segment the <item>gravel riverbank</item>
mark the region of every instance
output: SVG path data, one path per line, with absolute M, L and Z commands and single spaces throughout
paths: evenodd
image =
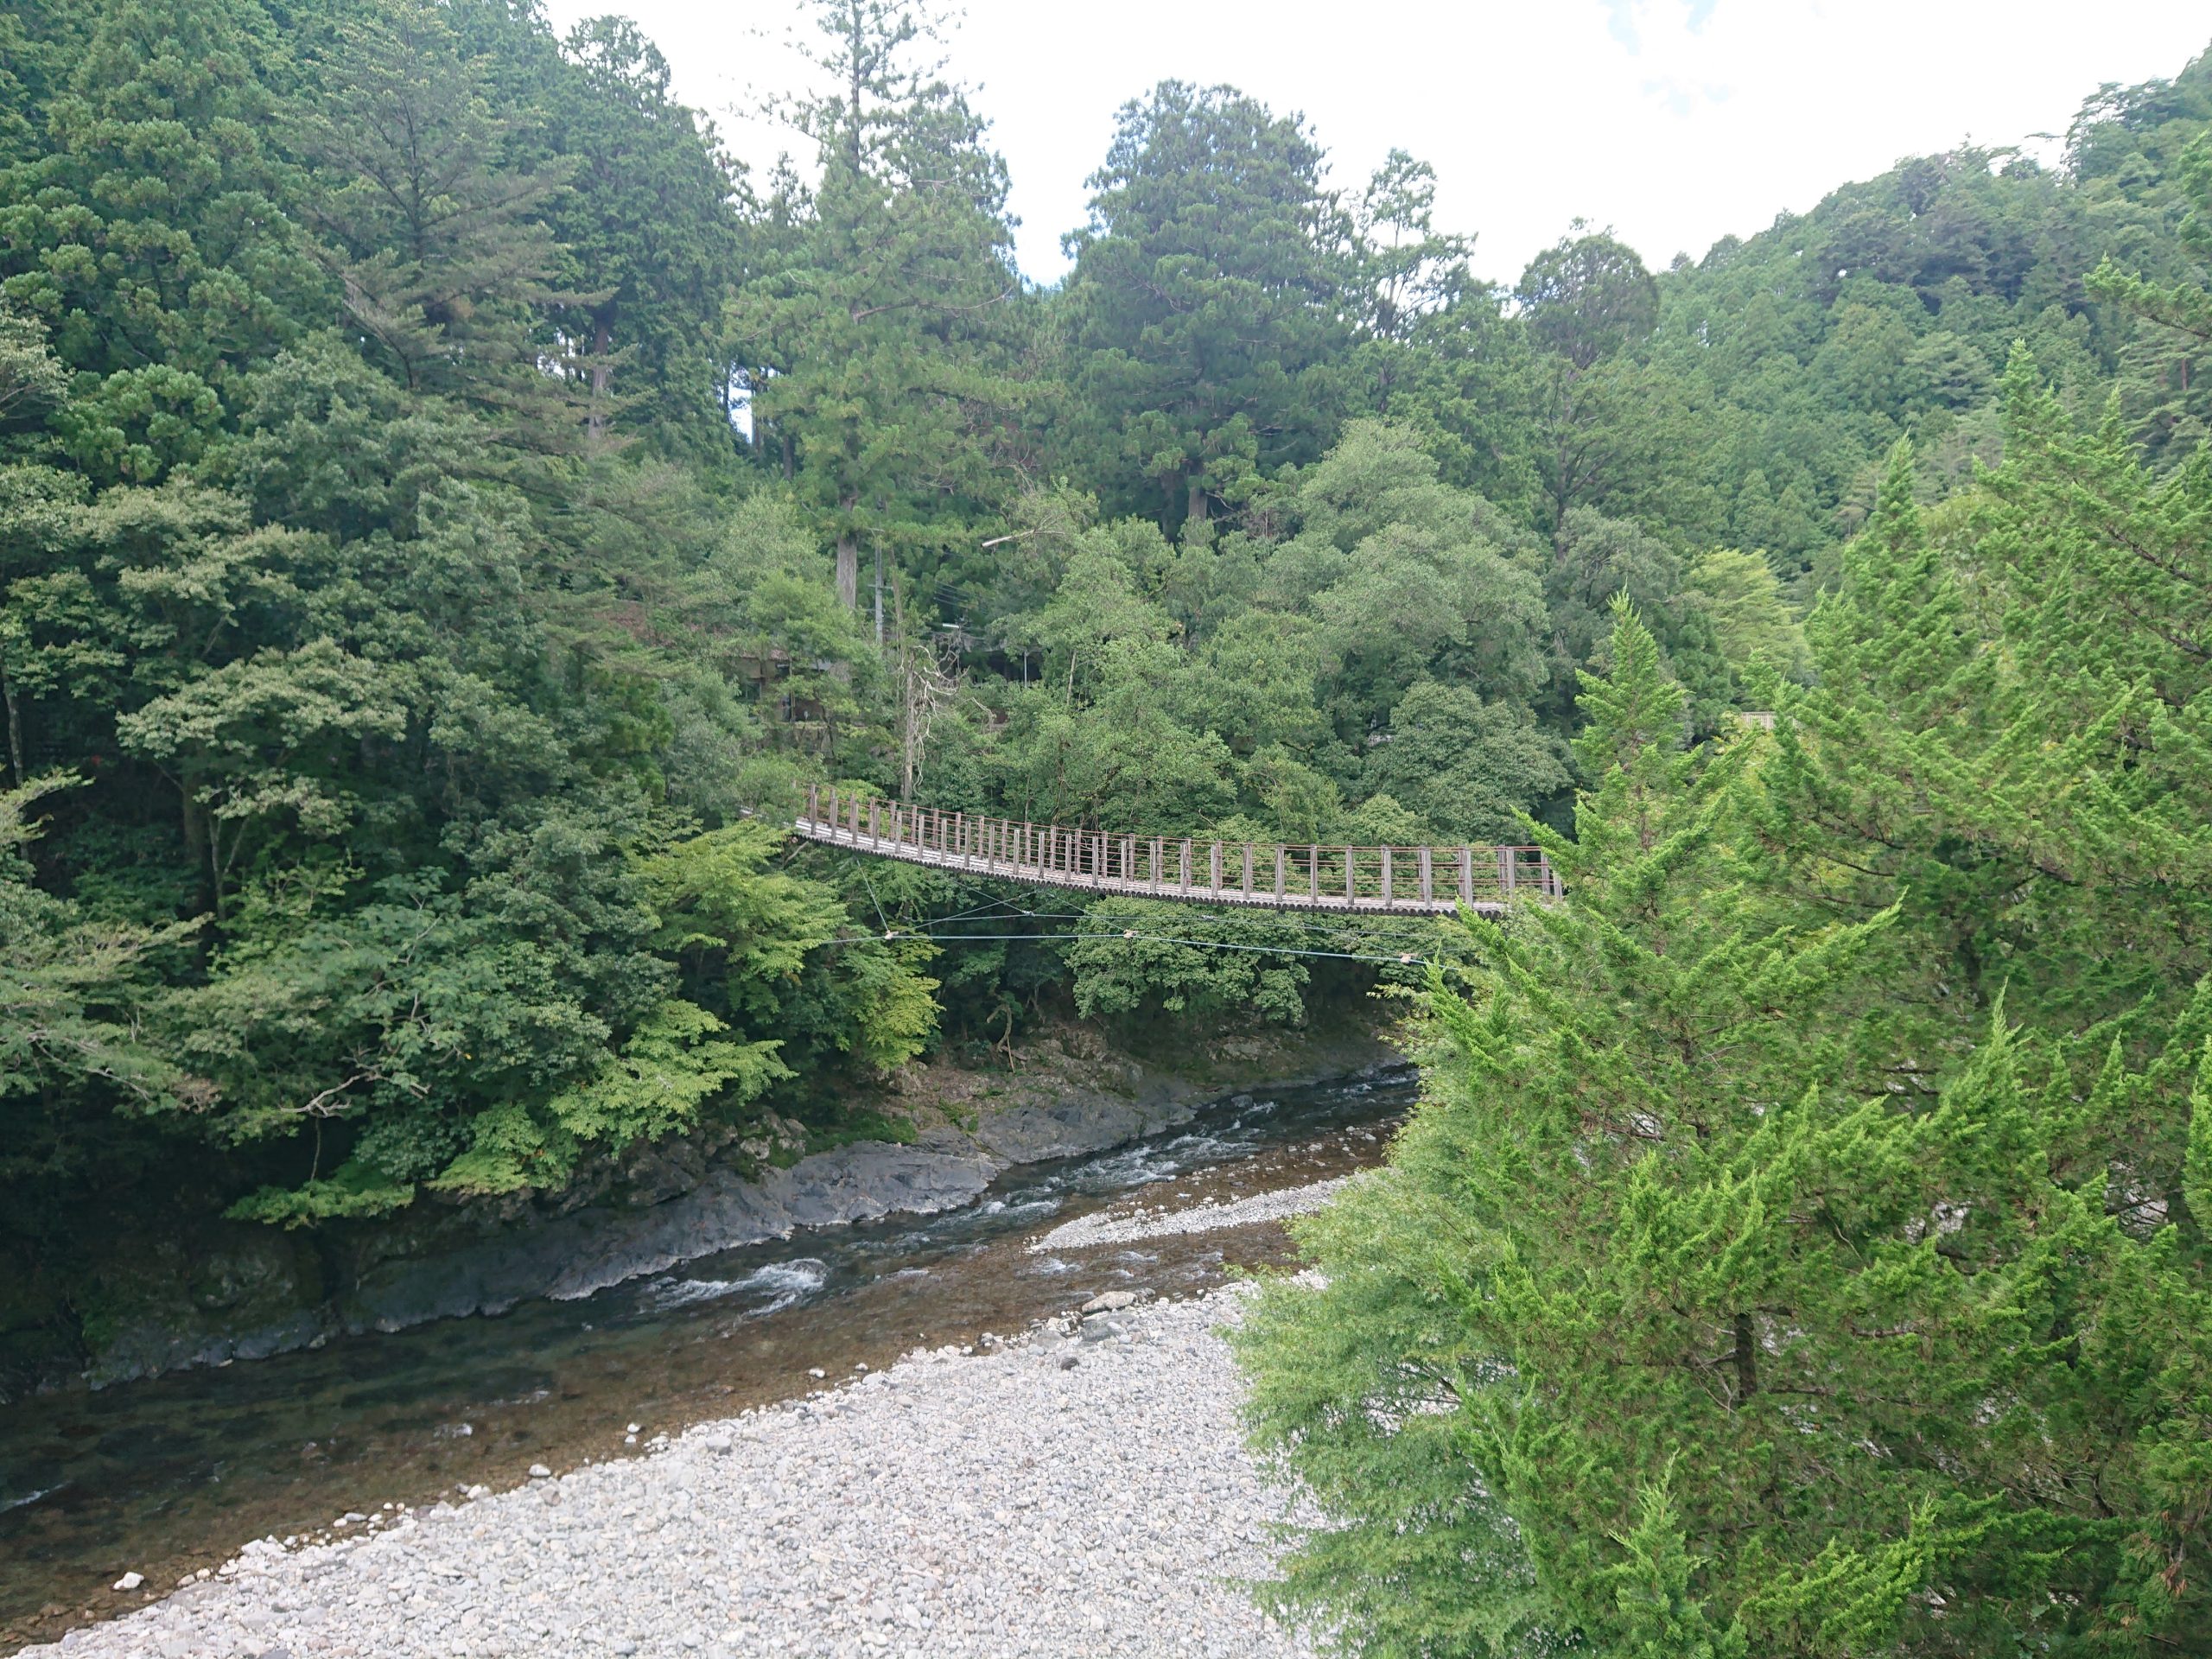
M 1025 1248 L 1032 1253 L 1189 1235 L 1283 1220 L 1319 1210 L 1351 1178 L 1337 1177 L 1297 1187 L 1268 1192 L 1227 1203 L 1207 1202 L 1178 1211 L 1138 1205 L 1130 1210 L 1100 1211 L 1060 1225 L 1029 1242 Z
M 1191 1301 L 1109 1312 L 976 1352 L 922 1351 L 837 1390 L 692 1429 L 652 1456 L 583 1468 L 454 1506 L 347 1521 L 356 1537 L 288 1551 L 269 1540 L 160 1603 L 27 1652 L 117 1659 L 579 1656 L 1162 1656 L 1272 1659 L 1311 1650 L 1257 1613 L 1238 1584 L 1270 1570 L 1270 1525 L 1286 1509 L 1243 1452 L 1235 1412 L 1241 1386 L 1217 1328 L 1238 1316 L 1235 1288 Z

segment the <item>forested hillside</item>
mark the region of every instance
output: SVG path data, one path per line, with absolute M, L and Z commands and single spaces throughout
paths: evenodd
M 913 870 L 859 871 L 785 845 L 774 827 L 815 779 L 938 805 L 1172 835 L 1398 842 L 1522 837 L 1527 814 L 1568 835 L 1595 766 L 1580 686 L 1615 662 L 1613 605 L 1631 602 L 1699 743 L 1830 674 L 1803 621 L 1878 511 L 1978 523 L 1976 468 L 2006 458 L 2008 406 L 2092 423 L 2158 479 L 2203 465 L 2202 209 L 2212 62 L 2086 104 L 2058 168 L 1998 151 L 1923 157 L 1664 271 L 1580 220 L 1511 284 L 1484 279 L 1477 241 L 1433 220 L 1431 170 L 1401 154 L 1364 184 L 1332 175 L 1319 135 L 1230 88 L 1162 82 L 1122 110 L 1058 286 L 1027 284 L 1012 264 L 1004 163 L 968 93 L 937 73 L 928 19 L 856 0 L 812 8 L 824 94 L 783 107 L 801 154 L 730 156 L 635 28 L 609 18 L 558 37 L 524 0 L 56 0 L 0 14 L 0 1260 L 46 1283 L 114 1208 L 343 1227 L 428 1204 L 518 1204 L 658 1138 L 785 1113 L 825 1138 L 852 1132 L 855 1087 L 943 1044 L 1011 1039 L 1053 1012 L 1129 1023 L 1302 1018 L 1373 983 L 1361 965 L 1176 945 L 887 940 L 897 926 L 973 908 L 973 893 Z M 1179 937 L 1309 945 L 1292 922 L 1180 918 Z

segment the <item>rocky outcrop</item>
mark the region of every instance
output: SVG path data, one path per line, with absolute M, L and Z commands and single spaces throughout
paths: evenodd
M 491 1239 L 419 1257 L 387 1260 L 369 1269 L 341 1298 L 338 1318 L 346 1330 L 395 1330 L 432 1319 L 501 1312 L 528 1297 L 575 1298 L 711 1253 L 788 1236 L 800 1228 L 843 1224 L 900 1211 L 924 1214 L 970 1202 L 1007 1166 L 952 1130 L 931 1130 L 911 1145 L 864 1141 L 817 1154 L 747 1180 L 728 1168 L 712 1170 L 693 1188 L 650 1208 L 592 1208 L 541 1222 L 516 1224 Z
M 86 1376 L 94 1387 L 167 1370 L 263 1357 L 306 1345 L 327 1330 L 319 1262 L 297 1236 L 262 1229 L 224 1227 L 200 1236 L 170 1234 L 110 1260 L 94 1274 L 85 1299 L 81 1332 L 94 1357 Z

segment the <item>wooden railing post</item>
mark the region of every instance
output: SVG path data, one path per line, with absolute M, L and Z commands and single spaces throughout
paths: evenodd
M 1179 884 L 1182 889 L 1187 893 L 1191 887 L 1192 855 L 1194 849 L 1194 842 L 1186 836 L 1181 842 L 1180 855 Z
M 1433 903 L 1433 855 L 1431 848 L 1424 846 L 1418 852 L 1418 874 L 1420 899 L 1425 906 Z
M 1309 845 L 1308 855 L 1309 896 L 1312 901 L 1318 904 L 1319 893 L 1319 845 Z
M 833 830 L 836 828 L 838 811 L 838 791 L 833 785 L 830 791 L 830 810 L 829 823 Z
M 1245 842 L 1243 850 L 1242 892 L 1248 898 L 1251 895 L 1254 869 L 1254 848 L 1252 843 Z
M 1472 846 L 1463 844 L 1459 850 L 1459 895 L 1463 902 L 1471 906 L 1474 902 Z
M 1347 844 L 1345 850 L 1345 889 L 1347 899 L 1356 907 L 1357 893 L 1356 881 L 1356 849 Z
M 1210 842 L 1209 870 L 1209 893 L 1217 894 L 1222 886 L 1222 847 L 1220 842 Z
M 1385 908 L 1390 907 L 1395 899 L 1393 876 L 1393 849 L 1385 845 L 1380 850 L 1380 875 L 1382 896 Z
M 1285 891 L 1286 858 L 1286 849 L 1280 844 L 1275 847 L 1274 893 L 1278 902 L 1283 898 Z
M 1165 849 L 1163 837 L 1154 836 L 1152 841 L 1150 851 L 1150 884 L 1154 891 L 1157 892 L 1161 883 L 1164 861 Z
M 1510 899 L 1514 891 L 1515 882 L 1515 860 L 1514 850 L 1509 847 L 1501 846 L 1497 850 L 1500 895 L 1502 899 Z

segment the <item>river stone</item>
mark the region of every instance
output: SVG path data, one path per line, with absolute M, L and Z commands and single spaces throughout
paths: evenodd
M 798 1228 L 874 1219 L 892 1211 L 928 1213 L 970 1202 L 1004 1167 L 997 1160 L 973 1150 L 954 1153 L 933 1145 L 859 1142 L 802 1160 L 789 1169 L 766 1171 L 756 1183 L 720 1168 L 692 1191 L 649 1208 L 588 1208 L 543 1221 L 524 1221 L 498 1237 L 429 1256 L 383 1262 L 366 1270 L 343 1304 L 346 1328 L 392 1331 L 434 1318 L 502 1313 L 527 1297 L 575 1298 L 712 1253 L 787 1236 Z
M 1197 1113 L 1192 1101 L 1163 1096 L 1147 1099 L 1115 1097 L 1084 1092 L 1040 1103 L 1018 1105 L 985 1118 L 976 1129 L 976 1140 L 991 1153 L 1014 1165 L 1084 1155 L 1118 1146 L 1161 1129 L 1189 1122 Z
M 127 1239 L 93 1268 L 84 1330 L 95 1351 L 86 1376 L 94 1388 L 168 1370 L 260 1357 L 305 1344 L 325 1327 L 315 1305 L 322 1291 L 314 1254 L 290 1236 L 264 1229 L 213 1224 L 151 1240 Z

